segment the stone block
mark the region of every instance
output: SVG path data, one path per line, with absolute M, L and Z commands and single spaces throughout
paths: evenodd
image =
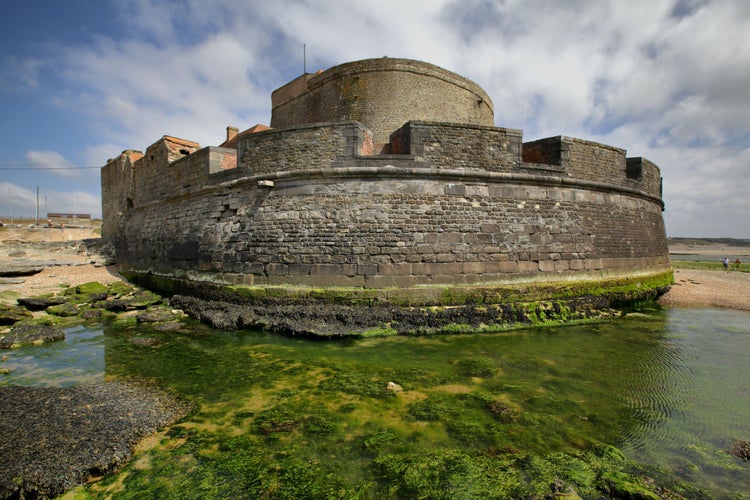
M 486 272 L 486 266 L 484 262 L 464 262 L 463 265 L 462 272 L 465 274 L 482 274 Z
M 555 264 L 553 261 L 545 260 L 544 261 L 540 261 L 538 264 L 538 270 L 542 272 L 550 272 L 555 271 Z
M 525 260 L 527 261 L 519 261 L 517 264 L 517 271 L 523 273 L 532 273 L 540 271 L 540 262 L 531 261 Z
M 401 263 L 397 264 L 378 264 L 378 275 L 384 276 L 395 275 L 408 275 L 412 273 L 412 264 L 408 263 Z
M 585 269 L 588 270 L 598 270 L 603 269 L 603 263 L 602 259 L 587 259 L 585 262 Z
M 311 275 L 330 276 L 343 276 L 343 272 L 341 264 L 330 264 L 326 263 L 324 264 L 312 264 L 310 270 Z
M 287 264 L 275 263 L 268 263 L 265 267 L 266 274 L 271 275 L 281 275 L 285 276 L 289 274 L 289 267 Z
M 378 274 L 378 264 L 357 264 L 357 274 L 364 276 L 374 276 Z

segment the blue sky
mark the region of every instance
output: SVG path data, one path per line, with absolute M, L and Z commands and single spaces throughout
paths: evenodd
M 243 129 L 270 122 L 271 92 L 303 72 L 303 43 L 308 73 L 353 60 L 385 56 L 423 60 L 466 76 L 483 87 L 494 101 L 496 126 L 522 129 L 525 141 L 562 134 L 626 148 L 629 156 L 645 156 L 660 166 L 664 180 L 665 218 L 668 236 L 750 237 L 750 2 L 743 0 L 383 0 L 379 1 L 213 0 L 30 0 L 4 3 L 0 31 L 0 215 L 35 216 L 37 185 L 40 193 L 40 213 L 76 211 L 101 216 L 99 167 L 125 149 L 143 150 L 166 133 L 198 142 L 203 146 L 221 144 L 228 124 Z

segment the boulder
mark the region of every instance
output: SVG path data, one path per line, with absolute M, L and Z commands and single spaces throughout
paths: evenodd
M 76 316 L 80 313 L 78 307 L 74 304 L 66 302 L 66 303 L 51 306 L 46 309 L 46 312 L 51 315 L 63 317 L 69 317 Z
M 22 307 L 31 311 L 41 311 L 46 309 L 51 306 L 63 304 L 67 301 L 64 297 L 27 297 L 25 298 L 19 298 L 15 301 Z
M 46 325 L 21 324 L 16 326 L 8 333 L 0 339 L 0 348 L 7 349 L 16 348 L 25 345 L 40 344 L 57 341 L 65 339 L 65 334 L 61 329 Z
M 0 325 L 12 325 L 24 319 L 27 319 L 32 317 L 31 313 L 23 308 L 18 306 L 0 304 Z

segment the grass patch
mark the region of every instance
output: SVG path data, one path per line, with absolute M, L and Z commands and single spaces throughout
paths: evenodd
M 678 260 L 671 263 L 671 264 L 674 269 L 696 270 L 719 271 L 724 272 L 723 264 L 719 261 L 688 261 Z M 746 273 L 750 272 L 750 264 L 746 263 L 741 264 L 737 269 L 732 262 L 730 263 L 728 272 L 741 272 Z

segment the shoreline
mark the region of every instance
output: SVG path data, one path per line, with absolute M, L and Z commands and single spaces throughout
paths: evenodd
M 674 269 L 674 284 L 669 291 L 658 299 L 657 303 L 666 307 L 709 307 L 722 308 L 750 312 L 750 273 L 733 271 L 711 270 Z

